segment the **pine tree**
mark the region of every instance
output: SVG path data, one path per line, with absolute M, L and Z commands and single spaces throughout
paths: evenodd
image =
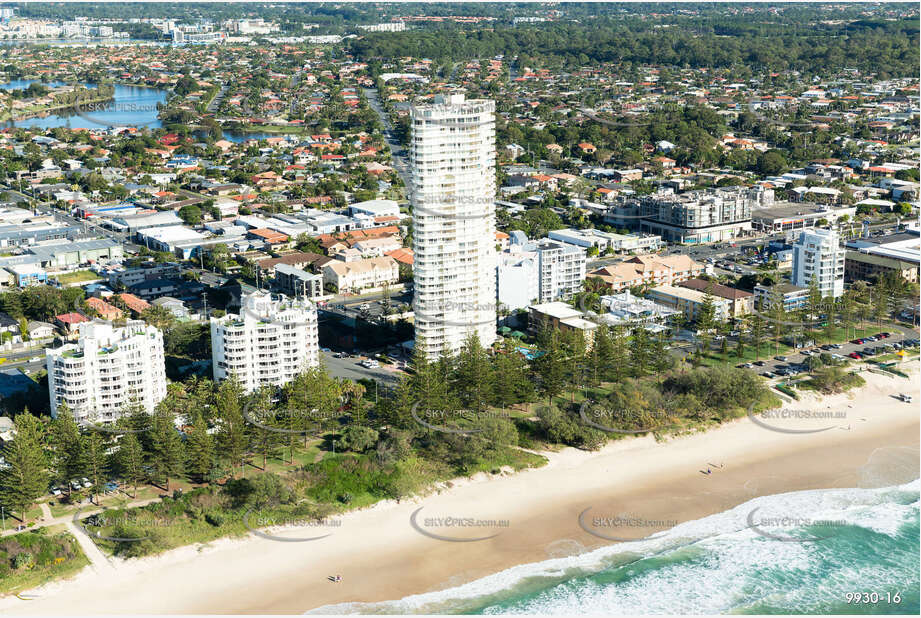
M 494 388 L 495 404 L 504 408 L 519 402 L 527 402 L 533 400 L 534 394 L 534 386 L 529 373 L 527 363 L 521 355 L 516 352 L 497 354 L 494 361 L 495 365 L 495 381 Z
M 36 500 L 47 491 L 48 485 L 47 462 L 43 448 L 44 428 L 40 420 L 27 412 L 15 416 L 15 438 L 4 446 L 3 455 L 7 465 L 0 473 L 0 501 L 12 512 L 18 511 L 24 521 L 26 513 Z
M 273 453 L 277 445 L 279 433 L 271 429 L 274 423 L 271 407 L 271 389 L 267 387 L 261 387 L 251 395 L 248 409 L 251 418 L 256 420 L 262 427 L 255 426 L 251 431 L 257 452 L 262 455 L 262 471 L 266 470 L 268 456 Z
M 613 342 L 610 329 L 606 325 L 602 324 L 595 330 L 594 341 L 590 354 L 588 362 L 589 363 L 591 384 L 598 385 L 601 381 L 607 377 L 613 358 Z
M 136 497 L 138 484 L 143 477 L 144 469 L 144 452 L 140 442 L 135 434 L 130 433 L 122 436 L 119 440 L 119 447 L 116 456 L 117 463 L 120 474 L 127 484 L 131 484 L 133 491 L 133 497 Z
M 755 347 L 756 355 L 756 360 L 760 360 L 760 349 L 763 342 L 764 334 L 764 321 L 760 314 L 755 314 L 751 316 L 751 344 Z
M 784 331 L 784 323 L 786 315 L 783 299 L 783 294 L 779 286 L 776 285 L 772 287 L 770 295 L 770 303 L 768 308 L 770 320 L 772 324 L 773 338 L 775 346 L 775 354 L 779 353 L 779 348 L 781 336 Z
M 165 480 L 165 489 L 169 492 L 170 482 L 170 477 L 181 474 L 183 469 L 183 457 L 182 440 L 175 425 L 175 416 L 168 403 L 161 402 L 153 415 L 153 421 L 150 434 L 152 443 L 151 463 L 159 479 Z
M 236 377 L 232 376 L 231 378 L 222 382 L 217 391 L 215 403 L 219 420 L 217 439 L 221 452 L 229 458 L 232 477 L 236 465 L 240 464 L 242 473 L 244 473 L 242 461 L 246 446 L 246 429 L 241 407 L 241 403 L 243 396 L 242 387 Z
M 58 409 L 57 417 L 51 423 L 50 441 L 52 457 L 52 468 L 58 481 L 67 484 L 69 494 L 71 491 L 71 480 L 85 475 L 86 461 L 83 450 L 84 444 L 81 437 L 79 428 L 66 404 L 62 404 Z
M 672 368 L 674 361 L 667 348 L 666 340 L 664 333 L 660 332 L 654 339 L 652 349 L 652 367 L 657 377 L 663 372 Z
M 83 451 L 85 458 L 86 472 L 92 483 L 92 499 L 97 499 L 100 482 L 105 476 L 107 466 L 104 441 L 97 431 L 92 431 L 83 437 Z
M 493 398 L 493 378 L 489 356 L 480 344 L 478 336 L 474 333 L 468 337 L 458 355 L 455 384 L 463 406 L 478 412 L 486 410 Z
M 630 346 L 630 369 L 633 376 L 640 377 L 644 376 L 648 373 L 650 365 L 650 357 L 649 334 L 647 330 L 642 326 L 638 326 L 633 329 Z
M 208 432 L 207 423 L 199 411 L 195 410 L 192 414 L 192 430 L 185 443 L 186 451 L 187 468 L 189 472 L 197 477 L 200 482 L 204 482 L 212 471 L 214 460 L 214 446 L 212 437 Z
M 623 327 L 619 326 L 614 326 L 611 332 L 611 359 L 606 378 L 615 383 L 620 383 L 627 377 L 629 368 L 629 348 Z
M 548 402 L 552 407 L 552 398 L 562 392 L 565 385 L 564 355 L 559 343 L 558 334 L 554 332 L 544 339 L 546 343 L 545 353 L 534 361 L 534 367 L 540 380 L 540 389 L 547 398 Z
M 716 313 L 715 309 L 714 298 L 711 292 L 713 286 L 708 286 L 697 312 L 696 321 L 698 330 L 700 333 L 699 339 L 700 343 L 699 350 L 704 354 L 709 355 L 710 351 L 710 343 L 712 339 L 712 331 L 716 325 Z

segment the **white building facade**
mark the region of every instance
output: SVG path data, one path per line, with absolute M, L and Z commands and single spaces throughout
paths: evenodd
M 46 364 L 52 413 L 56 416 L 60 407 L 65 403 L 78 423 L 108 424 L 117 420 L 129 405 L 136 402 L 142 404 L 149 412 L 166 397 L 167 389 L 162 332 L 140 320 L 130 320 L 124 327 L 114 327 L 111 322 L 95 320 L 78 325 L 77 342 L 46 351 Z
M 235 375 L 247 393 L 267 384 L 282 386 L 308 368 L 319 365 L 319 355 L 316 306 L 307 299 L 290 299 L 284 296 L 258 291 L 244 297 L 239 315 L 230 314 L 210 320 L 212 344 L 213 373 L 215 381 L 221 381 Z
M 488 100 L 465 100 L 463 95 L 438 96 L 431 105 L 414 106 L 411 111 L 413 133 L 410 152 L 412 170 L 411 199 L 413 208 L 414 298 L 415 346 L 429 358 L 455 354 L 471 334 L 476 333 L 482 346 L 490 346 L 496 339 L 495 160 L 495 102 Z
M 837 231 L 828 229 L 817 229 L 802 232 L 793 246 L 793 266 L 791 281 L 794 286 L 809 288 L 814 278 L 823 297 L 839 298 L 844 291 L 845 248 L 840 246 Z

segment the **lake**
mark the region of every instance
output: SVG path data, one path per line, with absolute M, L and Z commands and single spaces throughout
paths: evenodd
M 124 126 L 159 128 L 163 126 L 158 117 L 157 103 L 165 103 L 169 92 L 162 89 L 123 85 L 115 85 L 113 100 L 103 103 L 84 106 L 79 110 L 61 110 L 45 116 L 29 118 L 3 123 L 2 126 L 31 127 L 45 129 L 58 127 L 100 129 Z M 254 133 L 223 131 L 224 139 L 237 143 L 251 139 L 259 140 L 275 136 L 270 133 Z M 0 90 L 22 89 L 40 80 L 30 80 L 20 79 L 0 84 Z M 66 84 L 52 81 L 44 84 L 49 87 L 57 87 Z M 83 84 L 92 88 L 95 84 Z

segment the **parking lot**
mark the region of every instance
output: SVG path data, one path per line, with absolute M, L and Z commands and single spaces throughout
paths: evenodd
M 376 368 L 363 367 L 359 363 L 367 357 L 359 355 L 352 355 L 348 357 L 339 357 L 339 353 L 331 351 L 321 351 L 322 360 L 328 371 L 332 376 L 354 380 L 365 379 L 377 380 L 387 387 L 395 387 L 402 372 L 391 366 L 382 364 Z
M 838 344 L 825 344 L 807 347 L 801 350 L 791 351 L 777 356 L 771 355 L 769 347 L 767 357 L 759 361 L 737 365 L 749 368 L 766 377 L 766 373 L 772 374 L 772 378 L 788 377 L 806 372 L 805 363 L 809 357 L 823 353 L 827 353 L 839 360 L 849 361 L 853 360 L 870 359 L 878 355 L 892 353 L 903 347 L 909 348 L 918 346 L 918 338 L 913 335 L 909 335 L 896 331 L 890 331 L 887 336 L 874 340 L 873 336 L 860 343 L 849 342 Z M 851 353 L 859 354 L 861 358 L 852 358 Z M 865 349 L 869 354 L 864 354 Z

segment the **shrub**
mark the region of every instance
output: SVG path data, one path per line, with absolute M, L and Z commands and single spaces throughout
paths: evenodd
M 13 568 L 18 570 L 31 567 L 33 563 L 33 555 L 28 552 L 21 552 L 14 556 L 13 561 Z

